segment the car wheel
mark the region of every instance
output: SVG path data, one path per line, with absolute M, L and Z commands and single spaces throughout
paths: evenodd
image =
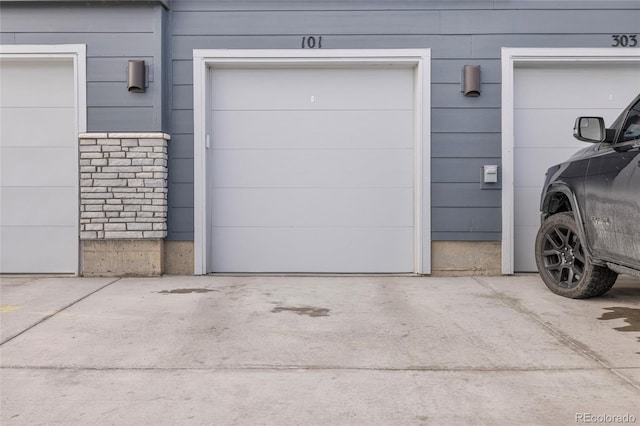
M 548 217 L 539 229 L 536 237 L 535 248 L 536 264 L 541 277 L 548 288 L 555 293 L 570 298 L 587 298 L 601 295 L 608 291 L 614 284 L 618 274 L 603 266 L 594 265 L 589 257 L 585 255 L 583 245 L 572 213 L 563 212 Z

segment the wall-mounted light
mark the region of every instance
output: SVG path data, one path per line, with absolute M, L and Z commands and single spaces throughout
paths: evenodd
M 145 60 L 128 60 L 128 66 L 127 87 L 129 92 L 140 93 L 145 91 L 146 82 L 146 78 Z
M 462 72 L 462 86 L 461 90 L 465 97 L 476 97 L 480 96 L 481 92 L 481 72 L 480 65 L 464 65 Z

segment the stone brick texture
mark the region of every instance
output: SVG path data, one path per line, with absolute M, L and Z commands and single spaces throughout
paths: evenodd
M 166 237 L 167 229 L 167 144 L 170 137 L 164 133 L 142 134 L 101 134 L 88 133 L 80 135 L 79 142 L 80 192 L 80 238 L 84 240 L 107 239 L 161 239 Z

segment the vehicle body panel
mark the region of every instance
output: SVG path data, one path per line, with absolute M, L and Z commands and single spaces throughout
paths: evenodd
M 601 135 L 602 140 L 598 141 L 580 137 L 580 129 L 576 129 L 574 133 L 578 139 L 595 143 L 579 151 L 566 161 L 548 169 L 541 197 L 541 222 L 553 214 L 569 210 L 573 212 L 587 254 L 593 263 L 601 265 L 611 263 L 640 271 L 640 94 L 630 104 L 615 121 L 610 128 L 604 129 L 599 133 L 589 129 L 589 133 Z

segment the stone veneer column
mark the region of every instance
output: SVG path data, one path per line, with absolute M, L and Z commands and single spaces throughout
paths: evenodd
M 163 271 L 163 242 L 167 228 L 167 142 L 171 137 L 164 133 L 84 133 L 79 135 L 81 269 L 84 276 L 160 275 Z

